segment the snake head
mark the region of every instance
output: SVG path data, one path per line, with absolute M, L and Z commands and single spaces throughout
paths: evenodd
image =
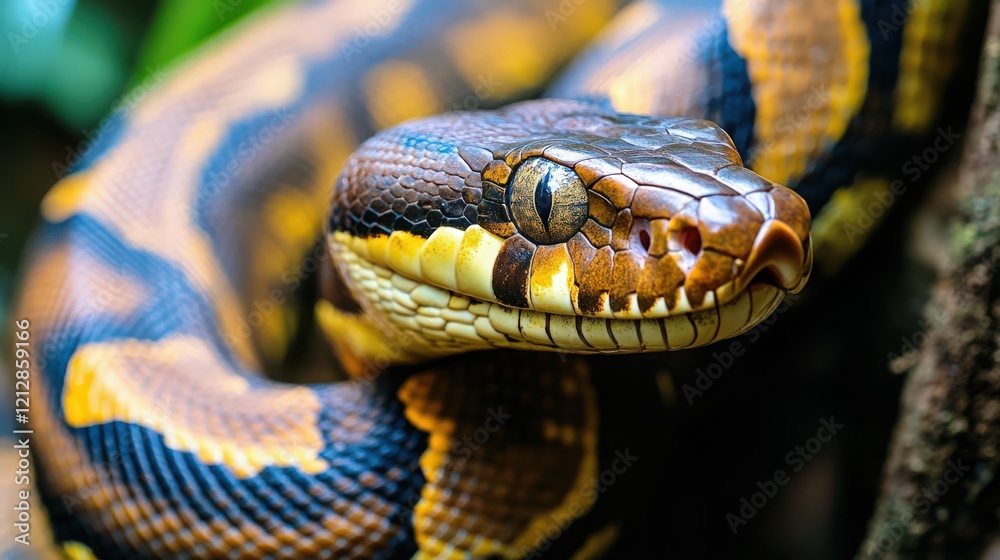
M 634 352 L 698 346 L 739 334 L 765 318 L 787 293 L 802 289 L 811 268 L 808 207 L 798 195 L 745 169 L 727 134 L 708 121 L 622 114 L 588 102 L 545 100 L 512 105 L 502 110 L 448 114 L 407 123 L 375 135 L 354 153 L 334 188 L 327 237 L 342 278 L 381 333 L 416 337 L 415 352 L 437 356 L 471 348 L 508 347 L 577 352 Z

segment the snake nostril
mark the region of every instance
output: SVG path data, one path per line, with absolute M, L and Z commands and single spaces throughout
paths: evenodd
M 682 245 L 686 251 L 693 255 L 697 255 L 700 254 L 702 247 L 702 241 L 700 233 L 696 227 L 686 227 L 681 232 L 680 239 Z
M 650 248 L 651 242 L 649 233 L 646 229 L 642 229 L 639 233 L 639 241 L 644 251 L 648 252 Z

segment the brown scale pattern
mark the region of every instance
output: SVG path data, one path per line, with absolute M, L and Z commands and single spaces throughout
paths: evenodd
M 338 185 L 349 184 L 354 188 L 336 188 L 334 196 L 334 207 L 345 209 L 346 213 L 332 216 L 333 229 L 349 229 L 358 235 L 381 234 L 387 235 L 393 231 L 402 230 L 428 236 L 434 229 L 442 225 L 464 229 L 475 222 L 478 194 L 481 190 L 481 182 L 474 180 L 472 169 L 457 152 L 442 156 L 431 157 L 443 145 L 432 136 L 403 143 L 379 135 L 365 143 L 365 151 L 352 157 L 338 181 Z

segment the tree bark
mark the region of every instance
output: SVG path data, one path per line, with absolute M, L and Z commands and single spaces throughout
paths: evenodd
M 960 206 L 951 219 L 951 234 L 945 247 L 948 256 L 919 332 L 913 338 L 924 339 L 903 392 L 901 412 L 885 468 L 881 496 L 856 559 L 979 559 L 997 534 L 1000 511 L 1000 481 L 997 477 L 1000 460 L 1000 295 L 1000 133 L 1000 0 L 993 0 L 992 22 L 987 32 L 979 90 L 971 122 L 976 123 L 966 143 L 958 181 L 940 188 L 953 189 Z

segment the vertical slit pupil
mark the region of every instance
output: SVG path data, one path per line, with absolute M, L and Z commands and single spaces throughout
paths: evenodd
M 546 231 L 549 229 L 549 219 L 552 207 L 552 192 L 549 182 L 551 173 L 549 170 L 539 182 L 535 189 L 534 196 L 535 207 L 538 215 Z

